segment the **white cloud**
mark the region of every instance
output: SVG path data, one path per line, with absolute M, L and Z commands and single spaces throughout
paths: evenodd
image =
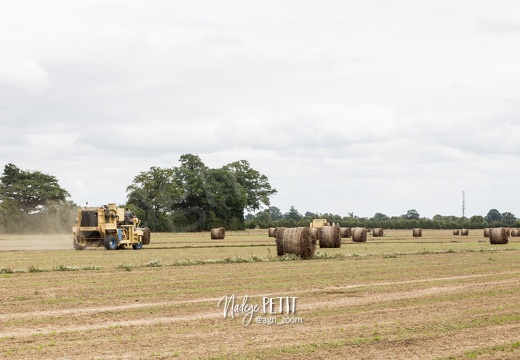
M 520 6 L 515 2 L 509 2 L 503 5 L 501 4 L 495 4 L 495 7 L 486 9 L 486 10 L 476 16 L 476 20 L 481 30 L 488 32 L 495 33 L 516 34 L 520 34 Z
M 200 1 L 184 3 L 165 1 L 25 1 L 5 1 L 0 4 L 0 45 L 3 51 L 0 61 L 0 166 L 11 161 L 23 169 L 40 170 L 57 176 L 78 203 L 123 202 L 132 177 L 152 166 L 175 166 L 181 153 L 196 153 L 212 168 L 243 158 L 268 177 L 279 192 L 272 202 L 286 212 L 291 204 L 301 211 L 323 211 L 371 216 L 377 211 L 396 216 L 414 207 L 423 215 L 458 214 L 462 187 L 468 191 L 468 211 L 483 214 L 493 207 L 520 214 L 511 196 L 520 177 L 517 165 L 520 105 L 518 94 L 520 51 L 513 44 L 518 32 L 519 7 L 512 0 L 495 3 L 476 1 L 398 2 L 373 1 L 358 3 L 330 0 L 319 2 L 279 2 Z
M 18 57 L 14 54 L 10 54 L 8 53 L 0 58 L 0 91 L 17 90 L 30 95 L 34 95 L 41 94 L 49 85 L 49 78 L 48 74 L 35 60 L 28 58 Z

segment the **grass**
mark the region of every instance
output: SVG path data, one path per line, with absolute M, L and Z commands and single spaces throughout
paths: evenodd
M 103 249 L 65 250 L 3 251 L 0 271 L 1 301 L 0 358 L 81 358 L 81 353 L 97 358 L 128 356 L 134 358 L 224 358 L 239 359 L 262 358 L 353 358 L 362 353 L 368 358 L 386 358 L 399 353 L 405 359 L 409 348 L 424 358 L 473 358 L 488 354 L 520 354 L 517 335 L 520 324 L 520 313 L 515 306 L 520 288 L 518 261 L 519 243 L 512 241 L 506 246 L 486 244 L 477 236 L 462 239 L 440 232 L 430 234 L 426 230 L 421 241 L 415 241 L 405 232 L 394 233 L 388 229 L 384 237 L 359 244 L 345 243 L 338 249 L 317 249 L 313 260 L 304 260 L 292 255 L 278 257 L 272 239 L 259 232 L 227 232 L 225 240 L 212 241 L 205 238 L 205 234 L 154 234 L 151 245 L 140 250 L 107 251 Z M 217 300 L 235 293 L 238 306 L 247 294 L 249 304 L 262 304 L 264 297 L 294 296 L 298 298 L 298 315 L 304 323 L 280 326 L 256 324 L 241 326 L 242 314 L 224 320 Z M 437 353 L 436 341 L 443 344 L 442 349 L 455 348 L 449 353 Z M 497 332 L 503 334 L 499 340 L 491 335 Z

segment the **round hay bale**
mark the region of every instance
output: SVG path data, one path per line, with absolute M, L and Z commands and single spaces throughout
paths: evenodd
M 457 229 L 458 230 L 453 230 L 453 235 L 459 235 L 460 233 L 461 232 Z
M 489 236 L 491 245 L 492 244 L 507 244 L 508 242 L 507 228 L 494 228 L 490 230 L 490 236 Z
M 485 227 L 483 236 L 485 237 L 489 237 L 490 235 L 490 228 L 486 228 Z
M 284 254 L 283 243 L 278 241 L 278 237 L 281 236 L 283 237 L 283 233 L 285 232 L 286 228 L 284 227 L 278 227 L 276 232 L 275 239 L 277 247 L 277 254 L 278 256 L 282 256 Z
M 367 228 L 357 227 L 353 229 L 352 238 L 354 242 L 366 242 L 367 238 Z
M 368 232 L 366 233 L 370 233 L 371 231 L 371 229 L 369 228 L 365 230 Z
M 276 235 L 277 253 L 279 257 L 286 254 L 294 254 L 299 256 L 303 259 L 309 259 L 313 257 L 316 246 L 316 239 L 311 232 L 311 228 L 305 227 L 299 227 L 295 228 L 278 228 Z
M 218 227 L 220 228 L 215 228 L 211 229 L 211 239 L 224 239 L 225 237 L 225 228 L 223 227 Z
M 276 228 L 269 228 L 268 231 L 268 236 L 271 237 L 275 237 L 276 235 Z
M 383 235 L 383 228 L 376 228 L 372 229 L 372 231 L 373 237 L 382 237 Z
M 510 229 L 508 228 L 506 228 L 507 235 L 509 238 L 510 234 Z
M 318 228 L 310 228 L 311 230 L 311 235 L 315 237 L 317 241 L 319 239 L 320 235 L 320 230 L 322 229 Z
M 350 238 L 352 236 L 350 228 L 345 228 L 341 227 L 340 230 L 340 234 L 341 238 Z
M 511 232 L 511 236 L 514 237 L 519 237 L 520 235 L 520 229 L 512 229 Z
M 469 230 L 467 229 L 462 229 L 461 232 L 461 236 L 468 236 L 469 234 Z
M 143 229 L 143 245 L 148 245 L 150 244 L 151 236 L 151 232 L 149 228 L 147 227 Z
M 341 240 L 340 227 L 336 225 L 332 226 L 323 226 L 319 232 L 318 239 L 320 248 L 337 248 L 341 247 Z
M 422 229 L 420 228 L 413 228 L 413 237 L 422 237 Z

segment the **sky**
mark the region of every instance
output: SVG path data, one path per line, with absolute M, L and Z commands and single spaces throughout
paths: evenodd
M 514 0 L 356 1 L 335 0 L 263 1 L 87 0 L 1 0 L 0 5 L 0 168 L 11 162 L 23 170 L 39 171 L 55 176 L 76 204 L 96 206 L 108 203 L 125 204 L 128 187 L 136 175 L 153 167 L 178 167 L 181 154 L 197 154 L 208 167 L 217 168 L 238 160 L 247 160 L 254 169 L 266 175 L 277 192 L 270 203 L 286 213 L 292 205 L 302 214 L 306 211 L 371 217 L 378 212 L 397 217 L 412 209 L 429 218 L 437 214 L 461 216 L 464 190 L 467 216 L 486 215 L 491 208 L 519 215 L 520 137 L 520 3 Z

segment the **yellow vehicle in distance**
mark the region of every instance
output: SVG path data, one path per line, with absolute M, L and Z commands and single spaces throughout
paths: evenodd
M 325 219 L 313 219 L 311 223 L 310 224 L 310 228 L 322 228 L 325 226 L 331 226 L 331 224 Z
M 135 250 L 140 250 L 142 246 L 150 243 L 151 232 L 148 227 L 143 228 L 139 227 L 140 221 L 135 217 L 125 216 L 125 209 L 117 207 L 115 203 L 111 203 L 100 207 L 82 207 L 77 210 L 76 224 L 72 227 L 73 239 L 73 247 L 77 250 L 84 250 L 88 247 L 94 246 L 96 247 L 103 246 L 108 250 L 112 250 L 123 249 L 127 246 L 131 246 Z

